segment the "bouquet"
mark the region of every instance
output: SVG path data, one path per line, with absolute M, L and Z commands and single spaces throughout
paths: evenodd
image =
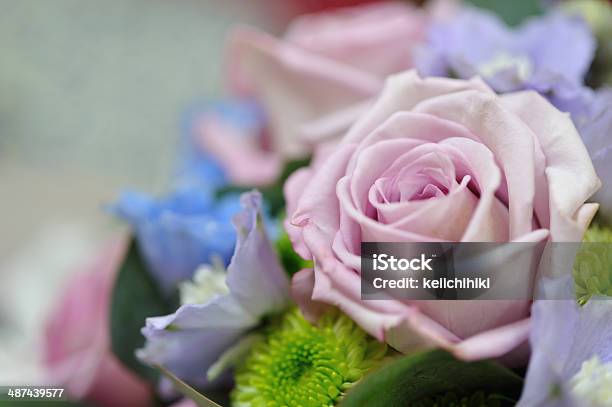
M 173 184 L 162 197 L 127 190 L 107 210 L 130 226 L 131 234 L 113 241 L 66 294 L 47 330 L 48 365 L 54 381 L 66 387 L 70 397 L 99 405 L 262 406 L 612 406 L 612 177 L 612 5 L 605 1 L 495 3 L 488 9 L 444 0 L 419 6 L 398 2 L 376 2 L 297 16 L 280 38 L 246 25 L 234 28 L 228 35 L 226 54 L 227 97 L 191 108 L 185 115 Z M 399 287 L 407 273 L 425 283 L 428 273 L 441 245 L 452 250 L 453 285 Z M 400 250 L 425 250 L 413 260 L 377 263 L 389 245 Z M 490 284 L 484 291 L 462 286 L 476 265 Z M 376 264 L 399 268 L 395 274 L 376 274 Z

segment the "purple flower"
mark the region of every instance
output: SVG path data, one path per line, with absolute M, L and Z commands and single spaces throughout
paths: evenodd
M 227 270 L 225 281 L 226 288 L 207 294 L 201 303 L 182 305 L 174 314 L 158 317 L 148 318 L 142 332 L 146 339 L 145 348 L 138 350 L 138 356 L 147 363 L 163 365 L 180 378 L 196 385 L 206 385 L 206 370 L 215 362 L 223 352 L 236 343 L 251 329 L 257 326 L 265 316 L 282 311 L 289 303 L 289 281 L 266 235 L 261 215 L 261 195 L 256 192 L 242 194 L 243 211 L 233 219 L 238 237 L 235 251 Z M 213 269 L 204 269 L 202 280 L 217 278 Z M 195 298 L 191 288 L 189 298 Z
M 532 309 L 532 330 L 530 338 L 532 353 L 522 397 L 517 406 L 522 407 L 597 407 L 610 406 L 612 402 L 612 298 L 593 298 L 581 309 L 574 300 L 551 301 L 544 300 L 536 302 Z
M 573 119 L 576 124 L 593 161 L 596 170 L 603 182 L 602 189 L 595 195 L 593 199 L 601 204 L 600 208 L 600 212 L 606 220 L 612 221 L 612 182 L 611 178 L 612 174 L 612 88 L 607 88 L 597 91 L 592 91 L 588 93 L 589 103 L 588 101 L 589 109 Z
M 421 74 L 435 76 L 454 76 L 465 79 L 479 75 L 495 90 L 501 93 L 528 89 L 535 90 L 560 104 L 577 97 L 594 55 L 596 43 L 587 24 L 579 18 L 556 13 L 529 20 L 516 29 L 509 28 L 494 14 L 474 8 L 466 8 L 453 18 L 434 24 L 428 33 L 428 42 L 417 51 L 416 65 Z

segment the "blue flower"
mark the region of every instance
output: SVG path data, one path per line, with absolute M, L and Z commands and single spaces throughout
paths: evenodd
M 190 279 L 198 266 L 205 263 L 220 262 L 224 265 L 228 263 L 234 248 L 236 235 L 231 225 L 231 217 L 240 210 L 237 194 L 229 195 L 217 201 L 207 189 L 193 186 L 176 188 L 168 196 L 156 198 L 137 192 L 124 192 L 113 208 L 114 213 L 129 223 L 132 227 L 142 254 L 149 268 L 162 290 L 167 294 L 172 294 L 180 281 Z
M 207 384 L 206 372 L 226 350 L 239 341 L 267 315 L 283 311 L 289 304 L 289 278 L 282 268 L 266 234 L 261 213 L 261 195 L 256 192 L 242 194 L 243 211 L 233 218 L 238 238 L 234 254 L 226 273 L 215 271 L 214 267 L 204 267 L 199 270 L 194 282 L 183 292 L 182 305 L 174 314 L 146 319 L 146 325 L 142 331 L 147 340 L 144 348 L 138 351 L 138 356 L 145 362 L 164 366 L 180 378 L 196 385 Z M 219 280 L 224 278 L 225 282 L 220 284 Z M 191 303 L 194 298 L 198 303 Z
M 174 292 L 179 282 L 190 279 L 199 265 L 206 263 L 221 263 L 224 267 L 228 264 L 235 245 L 236 234 L 231 224 L 232 216 L 240 210 L 239 195 L 235 193 L 225 195 L 219 200 L 216 195 L 219 189 L 227 186 L 226 173 L 213 156 L 199 146 L 195 136 L 197 125 L 202 116 L 213 116 L 238 129 L 258 126 L 261 119 L 259 110 L 253 103 L 245 101 L 219 101 L 192 108 L 184 115 L 178 155 L 171 191 L 166 196 L 156 197 L 133 191 L 124 192 L 112 209 L 116 215 L 131 225 L 146 263 L 162 289 L 168 295 Z

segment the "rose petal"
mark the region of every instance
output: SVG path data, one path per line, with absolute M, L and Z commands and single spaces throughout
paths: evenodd
M 421 79 L 415 71 L 409 71 L 399 74 L 390 76 L 386 81 L 381 94 L 370 110 L 363 115 L 351 128 L 343 140 L 344 143 L 350 143 L 359 142 L 372 132 L 381 124 L 397 112 L 412 110 L 421 101 L 437 96 L 471 89 L 494 95 L 493 91 L 478 78 L 467 81 L 460 81 L 444 78 L 433 78 Z
M 548 187 L 550 211 L 550 224 L 551 236 L 554 241 L 581 241 L 585 230 L 597 209 L 597 205 L 582 205 L 585 201 L 599 189 L 601 185 L 585 147 L 568 114 L 560 112 L 535 92 L 521 92 L 507 95 L 501 98 L 504 107 L 518 115 L 533 131 L 542 147 L 546 160 L 546 183 Z
M 287 31 L 286 40 L 302 48 L 374 74 L 382 78 L 394 73 L 402 71 L 412 66 L 411 48 L 422 40 L 426 19 L 424 13 L 408 4 L 391 1 L 357 7 L 343 8 L 323 14 L 306 15 L 298 18 L 291 23 Z
M 315 282 L 315 278 L 313 269 L 303 269 L 293 275 L 291 282 L 291 293 L 292 297 L 300 309 L 305 318 L 310 322 L 314 323 L 326 312 L 330 309 L 329 305 L 325 303 L 314 301 L 311 300 Z
M 503 107 L 496 96 L 474 91 L 467 91 L 432 98 L 422 103 L 413 110 L 431 114 L 463 125 L 479 137 L 482 141 L 492 152 L 497 160 L 506 180 L 507 186 L 509 217 L 509 233 L 510 239 L 528 232 L 532 229 L 533 215 L 533 204 L 535 193 L 535 185 L 534 150 L 535 136 L 531 130 L 519 117 Z
M 300 125 L 337 109 L 349 106 L 375 95 L 382 86 L 381 79 L 367 72 L 278 40 L 258 30 L 244 27 L 233 31 L 228 44 L 229 66 L 233 88 L 244 94 L 256 94 L 268 115 L 275 150 L 290 158 L 301 157 L 307 153 L 308 149 L 306 145 L 297 141 L 291 134 L 299 130 Z

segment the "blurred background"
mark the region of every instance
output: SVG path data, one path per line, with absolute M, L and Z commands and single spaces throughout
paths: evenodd
M 221 92 L 222 49 L 226 32 L 232 23 L 243 22 L 260 26 L 273 33 L 279 32 L 292 11 L 274 1 L 150 0 L 113 1 L 103 0 L 50 0 L 40 1 L 0 0 L 0 225 L 0 384 L 24 384 L 37 381 L 41 374 L 39 345 L 44 320 L 58 293 L 66 284 L 66 279 L 93 250 L 121 225 L 104 212 L 103 206 L 114 201 L 121 189 L 127 186 L 154 193 L 162 191 L 170 176 L 181 120 L 181 113 L 196 102 L 218 97 Z

